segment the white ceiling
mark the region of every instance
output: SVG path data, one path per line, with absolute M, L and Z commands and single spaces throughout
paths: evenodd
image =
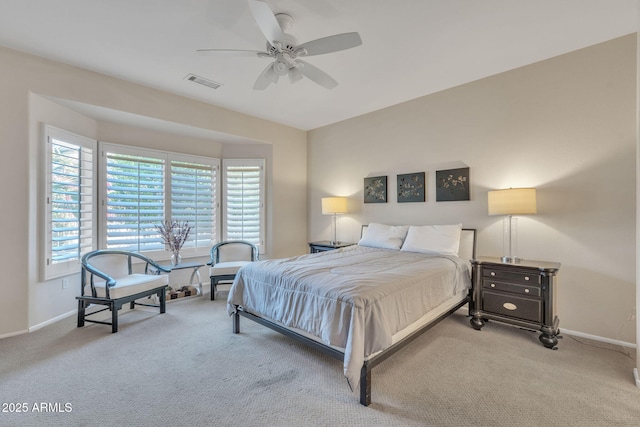
M 305 130 L 319 127 L 628 34 L 637 32 L 638 0 L 266 0 L 272 11 L 290 13 L 296 19 L 291 32 L 300 43 L 338 33 L 358 31 L 364 44 L 349 50 L 307 58 L 308 62 L 327 72 L 340 83 L 334 90 L 327 90 L 306 79 L 293 85 L 285 78 L 261 92 L 252 89 L 255 80 L 270 61 L 262 58 L 204 56 L 196 53 L 196 49 L 209 48 L 265 49 L 265 41 L 244 0 L 0 0 L 0 45 L 23 51 Z M 190 73 L 219 82 L 223 85 L 216 91 L 184 79 Z

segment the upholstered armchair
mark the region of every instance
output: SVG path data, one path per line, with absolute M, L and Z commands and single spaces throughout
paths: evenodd
M 232 281 L 240 268 L 245 264 L 259 260 L 259 252 L 257 246 L 247 241 L 225 241 L 217 244 L 212 247 L 210 253 L 210 259 L 209 263 L 210 267 L 211 293 L 211 300 L 215 300 L 215 296 L 218 283 L 222 281 Z
M 123 304 L 130 303 L 131 310 L 136 305 L 158 307 L 161 313 L 165 313 L 166 307 L 166 289 L 168 285 L 168 276 L 160 273 L 167 273 L 171 270 L 136 252 L 113 250 L 97 250 L 86 254 L 82 257 L 81 282 L 81 295 L 77 297 L 78 303 L 78 327 L 82 327 L 87 322 L 112 325 L 112 333 L 118 332 L 118 312 Z M 100 320 L 94 320 L 86 318 L 106 310 L 111 310 L 111 322 Z M 133 273 L 133 259 L 140 260 L 144 265 L 144 273 Z M 156 294 L 159 299 L 159 304 L 143 303 L 135 301 Z M 104 305 L 105 308 L 87 314 L 86 310 L 91 304 Z

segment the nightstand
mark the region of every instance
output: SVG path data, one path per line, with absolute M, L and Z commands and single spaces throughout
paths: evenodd
M 354 243 L 346 242 L 339 242 L 333 243 L 329 241 L 319 241 L 315 242 L 309 242 L 310 253 L 314 253 L 332 250 L 354 245 Z
M 488 319 L 494 320 L 530 329 L 541 331 L 540 340 L 545 347 L 553 349 L 558 344 L 559 320 L 554 311 L 555 278 L 560 267 L 560 263 L 550 262 L 523 260 L 517 263 L 503 263 L 500 258 L 486 257 L 480 257 L 471 261 L 473 269 L 473 294 L 470 308 L 471 324 L 476 330 L 480 330 Z

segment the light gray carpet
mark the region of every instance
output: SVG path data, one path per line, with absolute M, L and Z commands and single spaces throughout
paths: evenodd
M 155 310 L 143 308 L 121 315 L 120 332 L 111 335 L 109 326 L 91 325 L 78 329 L 72 317 L 32 333 L 0 340 L 0 409 L 8 410 L 10 404 L 26 403 L 27 413 L 0 412 L 0 425 L 21 426 L 227 426 L 238 425 L 263 426 L 589 426 L 640 426 L 640 390 L 634 385 L 632 373 L 635 362 L 618 348 L 564 336 L 557 351 L 545 349 L 538 341 L 537 334 L 490 321 L 480 333 L 470 327 L 465 309 L 456 313 L 373 370 L 373 404 L 365 408 L 358 403 L 358 395 L 349 391 L 340 362 L 304 347 L 264 327 L 242 318 L 242 335 L 231 334 L 231 320 L 226 314 L 224 301 L 210 301 L 207 296 L 168 303 L 166 314 L 160 315 Z M 43 404 L 52 412 L 33 412 L 33 406 Z

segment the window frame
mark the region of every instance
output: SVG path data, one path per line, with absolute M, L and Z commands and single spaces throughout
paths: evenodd
M 213 198 L 215 223 L 214 228 L 214 237 L 209 245 L 197 247 L 184 246 L 181 251 L 182 258 L 205 256 L 209 254 L 211 246 L 220 240 L 221 225 L 220 216 L 220 159 L 209 157 L 145 148 L 113 143 L 99 140 L 98 147 L 100 157 L 99 178 L 99 195 L 100 205 L 98 223 L 99 231 L 99 247 L 107 248 L 107 164 L 107 151 L 123 155 L 162 159 L 164 163 L 163 180 L 164 195 L 163 202 L 164 219 L 172 219 L 171 190 L 171 167 L 172 161 L 187 162 L 210 165 L 215 172 L 212 176 L 216 179 L 212 186 L 215 192 Z M 170 254 L 166 249 L 140 251 L 147 256 L 157 259 L 168 259 Z
M 45 281 L 77 273 L 83 255 L 95 249 L 97 245 L 98 216 L 97 211 L 98 187 L 98 166 L 97 157 L 98 149 L 96 140 L 47 124 L 43 124 L 45 173 L 43 178 L 44 182 L 44 196 L 43 233 L 41 278 Z M 79 190 L 80 206 L 78 210 L 81 214 L 78 224 L 79 230 L 78 255 L 65 261 L 53 262 L 54 242 L 53 210 L 54 198 L 54 180 L 52 176 L 54 172 L 52 148 L 53 140 L 59 141 L 67 145 L 78 147 L 83 158 L 79 160 L 80 164 L 79 177 L 79 185 L 86 190 Z M 90 180 L 89 185 L 82 183 L 86 178 Z M 87 222 L 92 225 L 88 228 L 82 224 Z M 90 168 L 81 168 L 85 164 L 89 164 Z M 83 157 L 88 156 L 88 160 Z

